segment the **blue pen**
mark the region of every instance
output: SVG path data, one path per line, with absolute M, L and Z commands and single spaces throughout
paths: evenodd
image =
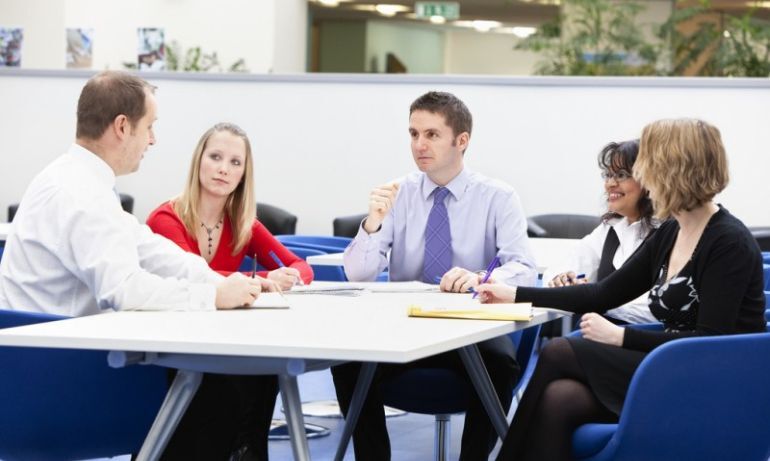
M 500 264 L 500 260 L 498 256 L 495 257 L 490 263 L 487 268 L 485 275 L 480 283 L 483 284 L 487 282 L 490 277 L 493 270 Z M 474 293 L 471 299 L 475 299 L 478 294 L 474 289 Z
M 269 255 L 279 267 L 286 267 L 285 265 L 276 254 L 273 250 L 269 250 Z M 304 283 L 300 276 L 298 279 L 297 283 L 304 286 Z
M 581 279 L 585 278 L 586 274 L 582 273 L 580 274 L 579 274 L 575 277 L 576 281 L 577 279 Z

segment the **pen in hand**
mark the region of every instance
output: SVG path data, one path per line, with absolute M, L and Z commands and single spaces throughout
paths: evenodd
M 276 264 L 280 267 L 286 267 L 285 264 L 284 264 L 273 250 L 270 250 L 269 253 L 270 256 Z M 305 285 L 304 282 L 301 277 L 300 278 L 298 275 L 296 284 L 303 286 Z
M 258 254 L 254 253 L 253 258 L 253 269 L 251 274 L 251 278 L 255 278 L 256 277 L 257 263 L 257 255 Z
M 488 266 L 485 274 L 483 278 L 479 284 L 485 284 L 489 279 L 493 270 L 500 264 L 500 260 L 498 256 L 495 256 Z M 474 293 L 471 299 L 475 299 L 479 293 L 474 290 Z

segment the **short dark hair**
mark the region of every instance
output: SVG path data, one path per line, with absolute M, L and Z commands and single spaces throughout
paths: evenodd
M 453 135 L 456 136 L 466 131 L 470 136 L 472 129 L 472 117 L 470 112 L 464 103 L 458 98 L 451 93 L 431 91 L 417 98 L 410 106 L 410 116 L 414 111 L 421 110 L 441 114 L 445 119 L 446 123 L 453 131 Z
M 633 173 L 633 167 L 638 155 L 640 141 L 637 139 L 617 143 L 613 142 L 606 145 L 599 154 L 598 159 L 598 165 L 603 172 L 609 172 L 613 173 L 623 170 L 629 173 Z M 636 205 L 641 220 L 646 226 L 651 227 L 654 212 L 652 202 L 646 189 L 642 188 L 642 193 Z M 602 216 L 604 221 L 621 216 L 616 213 L 609 211 Z
M 138 77 L 123 72 L 113 71 L 103 71 L 88 80 L 81 93 L 78 101 L 76 138 L 95 140 L 100 138 L 104 133 L 109 125 L 121 114 L 126 116 L 132 128 L 147 112 L 145 91 L 154 92 L 155 87 Z

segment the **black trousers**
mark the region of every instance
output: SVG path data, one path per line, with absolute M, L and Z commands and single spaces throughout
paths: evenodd
M 390 460 L 390 443 L 386 427 L 382 396 L 379 387 L 380 383 L 393 378 L 411 368 L 444 368 L 453 370 L 470 383 L 470 380 L 457 350 L 441 354 L 404 365 L 379 364 L 365 401 L 358 421 L 353 433 L 355 457 L 359 461 L 382 460 Z M 478 345 L 484 363 L 488 371 L 496 392 L 506 412 L 510 407 L 513 389 L 518 379 L 520 370 L 515 358 L 514 347 L 508 335 L 486 341 Z M 494 446 L 497 435 L 476 392 L 468 398 L 469 405 L 466 413 L 464 430 L 462 437 L 461 460 L 485 460 Z M 361 367 L 360 363 L 349 363 L 331 368 L 337 395 L 343 414 L 347 414 Z
M 161 459 L 167 461 L 185 461 L 192 460 L 209 461 L 228 460 L 233 451 L 244 445 L 248 445 L 250 455 L 254 454 L 254 459 L 268 460 L 267 438 L 278 391 L 277 377 L 273 375 L 258 376 L 225 375 L 205 373 L 199 388 L 172 437 Z

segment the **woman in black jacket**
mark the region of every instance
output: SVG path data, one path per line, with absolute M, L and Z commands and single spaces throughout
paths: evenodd
M 580 425 L 591 422 L 617 422 L 632 375 L 648 352 L 667 341 L 690 336 L 760 332 L 765 330 L 762 257 L 759 247 L 743 223 L 713 201 L 714 196 L 725 188 L 729 179 L 726 155 L 718 129 L 703 121 L 687 119 L 657 121 L 645 127 L 641 136 L 640 152 L 634 167 L 634 176 L 649 191 L 658 219 L 671 218 L 619 269 L 598 283 L 546 289 L 490 284 L 477 287 L 483 302 L 530 302 L 538 306 L 565 308 L 582 316 L 580 323 L 582 338 L 556 338 L 545 348 L 504 441 L 498 460 L 570 460 L 572 432 Z M 646 331 L 621 328 L 598 315 L 637 297 L 648 290 L 650 311 L 663 323 L 664 331 Z

